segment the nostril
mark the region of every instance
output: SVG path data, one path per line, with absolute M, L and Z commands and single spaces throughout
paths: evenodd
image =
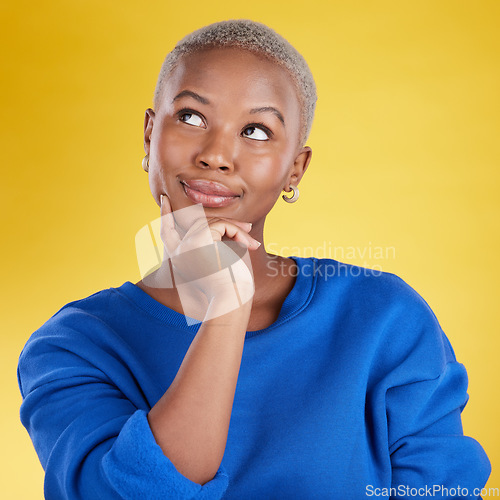
M 207 168 L 217 170 L 226 171 L 231 170 L 231 167 L 227 165 L 219 165 L 219 162 L 215 161 L 210 163 L 206 161 L 200 159 L 197 163 L 201 168 Z

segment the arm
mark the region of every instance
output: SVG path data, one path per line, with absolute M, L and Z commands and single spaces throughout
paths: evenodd
M 28 342 L 20 358 L 18 374 L 23 401 L 21 408 L 21 420 L 29 432 L 45 473 L 45 498 L 50 499 L 98 499 L 143 498 L 146 492 L 152 498 L 221 498 L 228 484 L 228 478 L 222 466 L 213 470 L 202 486 L 183 475 L 169 457 L 158 444 L 151 430 L 146 412 L 151 409 L 133 373 L 107 342 L 100 339 L 113 339 L 117 334 L 94 315 L 68 306 L 37 331 Z M 231 366 L 217 347 L 213 359 L 204 358 L 205 363 L 201 365 L 195 360 L 201 352 L 194 341 L 177 380 L 196 381 L 190 374 L 190 366 L 204 366 L 209 377 L 218 370 L 218 362 Z M 223 337 L 221 329 L 206 329 L 203 324 L 198 338 L 224 342 L 222 352 L 239 362 L 238 342 L 243 343 L 244 335 Z M 247 307 L 226 316 L 226 320 L 244 320 L 249 308 Z M 174 425 L 180 420 L 164 406 Z M 214 326 L 225 317 L 221 317 L 206 324 Z M 167 424 L 159 418 L 160 428 L 164 432 Z M 194 353 L 194 363 L 188 364 L 191 354 Z M 203 417 L 203 412 L 197 409 L 195 415 Z M 208 428 L 206 434 L 213 436 L 212 428 Z M 187 428 L 185 434 L 189 437 L 191 430 Z M 200 406 L 207 400 L 202 397 Z M 221 366 L 221 376 L 226 376 Z M 227 422 L 224 439 L 227 434 Z
M 251 302 L 247 302 L 240 308 L 220 316 L 215 313 L 219 300 L 224 301 L 223 296 L 211 302 L 210 307 L 215 314 L 213 318 L 203 323 L 189 349 L 171 386 L 150 412 L 148 417 L 150 426 L 158 444 L 173 463 L 178 471 L 196 483 L 203 484 L 213 478 L 221 463 L 225 448 L 234 396 L 242 354 L 245 334 L 250 312 Z
M 389 423 L 390 453 L 393 474 L 392 487 L 432 488 L 435 497 L 471 498 L 475 489 L 479 490 L 486 484 L 491 468 L 489 461 L 480 444 L 470 437 L 463 435 L 461 413 L 467 402 L 467 374 L 464 367 L 459 363 L 452 361 L 445 365 L 441 374 L 435 379 L 420 381 L 389 389 L 387 393 L 387 415 Z M 448 493 L 453 489 L 456 493 Z
M 45 498 L 50 499 L 94 499 L 147 498 L 208 499 L 221 498 L 228 485 L 228 477 L 221 465 L 217 471 L 210 469 L 213 479 L 201 477 L 202 486 L 177 471 L 176 464 L 184 471 L 182 460 L 199 465 L 197 450 L 189 449 L 195 453 L 195 458 L 172 453 L 175 464 L 169 458 L 170 452 L 163 439 L 173 439 L 164 425 L 178 425 L 181 421 L 172 405 L 160 403 L 152 415 L 153 425 L 165 450 L 159 446 L 152 432 L 146 413 L 151 407 L 127 363 L 114 348 L 113 342 L 120 342 L 117 332 L 99 318 L 98 308 L 93 307 L 90 315 L 83 309 L 67 305 L 47 322 L 31 337 L 21 355 L 18 370 L 18 379 L 22 395 L 21 418 L 31 437 L 45 473 Z M 222 381 L 221 399 L 230 411 L 241 354 L 251 301 L 223 316 L 216 316 L 225 308 L 224 293 L 215 293 L 211 298 L 208 319 L 200 329 L 200 335 L 189 352 L 174 386 L 183 387 L 183 391 L 171 390 L 172 400 L 182 410 L 187 400 L 181 396 L 185 390 L 195 398 L 205 396 L 200 402 L 199 415 L 207 402 L 204 383 L 198 377 L 216 374 L 213 383 Z M 211 454 L 201 469 L 206 473 L 213 465 L 215 457 Z M 223 411 L 218 417 L 227 436 Z M 213 423 L 201 420 L 210 426 L 206 431 L 207 436 L 212 433 Z M 129 311 L 116 310 L 117 318 Z M 189 440 L 190 430 L 185 426 L 185 436 Z M 99 307 L 107 308 L 107 299 Z M 226 362 L 226 370 L 217 364 Z M 225 331 L 226 342 L 220 346 Z M 163 420 L 163 410 L 168 419 Z M 223 449 L 224 443 L 217 442 Z
M 159 401 L 150 411 L 148 418 L 153 434 L 164 453 L 182 474 L 197 483 L 204 484 L 212 478 L 220 466 L 224 453 L 246 331 L 250 315 L 254 287 L 251 272 L 245 263 L 238 259 L 230 274 L 224 264 L 228 263 L 222 253 L 210 253 L 215 250 L 214 241 L 219 243 L 224 236 L 252 248 L 258 248 L 259 243 L 248 235 L 243 227 L 249 229 L 249 225 L 218 218 L 206 221 L 202 208 L 195 206 L 183 210 L 177 221 L 173 217 L 168 197 L 163 194 L 161 209 L 161 235 L 165 245 L 165 251 L 171 258 L 176 283 L 188 288 L 194 297 L 198 292 L 199 302 L 206 298 L 208 305 L 204 320 L 188 350 L 173 382 Z M 200 278 L 210 266 L 218 270 Z M 181 239 L 176 223 L 186 235 Z M 237 306 L 228 311 L 228 306 L 231 302 Z
M 407 488 L 434 488 L 433 494 L 438 498 L 446 497 L 446 488 L 456 494 L 453 498 L 462 498 L 465 487 L 471 496 L 474 489 L 483 487 L 487 480 L 491 469 L 487 456 L 478 442 L 462 433 L 461 413 L 468 400 L 467 388 L 468 384 L 467 374 L 463 365 L 457 362 L 454 352 L 436 317 L 426 302 L 410 287 L 399 278 L 395 277 L 390 289 L 396 284 L 396 299 L 388 310 L 384 331 L 377 355 L 377 372 L 381 377 L 372 390 L 372 402 L 378 406 L 376 422 L 378 441 L 377 450 L 385 450 L 381 460 L 389 459 L 392 472 L 391 486 L 400 493 Z M 461 486 L 461 495 L 456 489 Z M 389 446 L 389 456 L 385 455 Z
M 23 400 L 21 407 L 21 420 L 29 433 L 45 473 L 45 498 L 52 500 L 66 499 L 70 500 L 91 499 L 102 500 L 152 498 L 201 499 L 220 499 L 228 485 L 228 478 L 221 466 L 214 478 L 203 486 L 193 482 L 179 473 L 156 442 L 147 421 L 147 412 L 150 408 L 133 374 L 107 343 L 102 344 L 101 339 L 113 338 L 116 333 L 93 315 L 71 307 L 62 310 L 47 322 L 30 338 L 21 355 L 18 370 L 18 378 Z

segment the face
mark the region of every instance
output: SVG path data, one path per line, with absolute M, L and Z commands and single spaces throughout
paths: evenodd
M 158 203 L 162 192 L 168 195 L 173 211 L 201 202 L 207 216 L 230 218 L 260 226 L 283 190 L 289 191 L 288 184 L 298 184 L 310 160 L 311 148 L 298 146 L 300 130 L 300 105 L 294 85 L 287 71 L 276 64 L 254 54 L 234 48 L 206 50 L 183 57 L 168 78 L 156 110 L 147 109 L 145 120 L 145 150 L 149 155 L 149 179 L 151 192 Z

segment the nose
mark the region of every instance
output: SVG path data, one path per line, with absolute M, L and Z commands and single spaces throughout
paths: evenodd
M 203 144 L 201 146 L 196 158 L 196 165 L 201 168 L 208 168 L 226 173 L 234 171 L 234 153 L 235 147 L 234 142 L 229 133 L 222 130 L 212 130 L 205 135 Z

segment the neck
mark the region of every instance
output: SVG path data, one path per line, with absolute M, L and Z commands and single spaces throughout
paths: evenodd
M 291 285 L 290 277 L 295 275 L 292 273 L 294 264 L 290 259 L 276 255 L 267 253 L 263 239 L 263 224 L 256 223 L 249 235 L 263 244 L 256 250 L 252 250 L 248 251 L 254 280 L 255 292 L 253 299 L 254 306 L 259 306 L 265 304 L 273 295 L 280 286 L 282 286 L 285 280 L 289 289 Z M 166 269 L 162 267 L 137 284 L 158 301 L 170 307 L 175 308 L 173 305 L 179 302 L 178 293 L 176 288 L 167 288 L 158 283 L 165 283 L 171 280 L 164 281 L 163 274 L 165 271 L 170 277 L 170 269 Z M 197 298 L 193 297 L 194 302 L 204 303 L 207 300 L 201 296 Z
M 250 258 L 254 278 L 255 290 L 255 300 L 267 294 L 265 293 L 273 279 L 282 275 L 284 270 L 284 265 L 289 266 L 289 259 L 276 255 L 267 252 L 265 246 L 263 231 L 264 227 L 264 219 L 254 224 L 249 234 L 255 239 L 263 244 L 257 249 L 248 251 Z

